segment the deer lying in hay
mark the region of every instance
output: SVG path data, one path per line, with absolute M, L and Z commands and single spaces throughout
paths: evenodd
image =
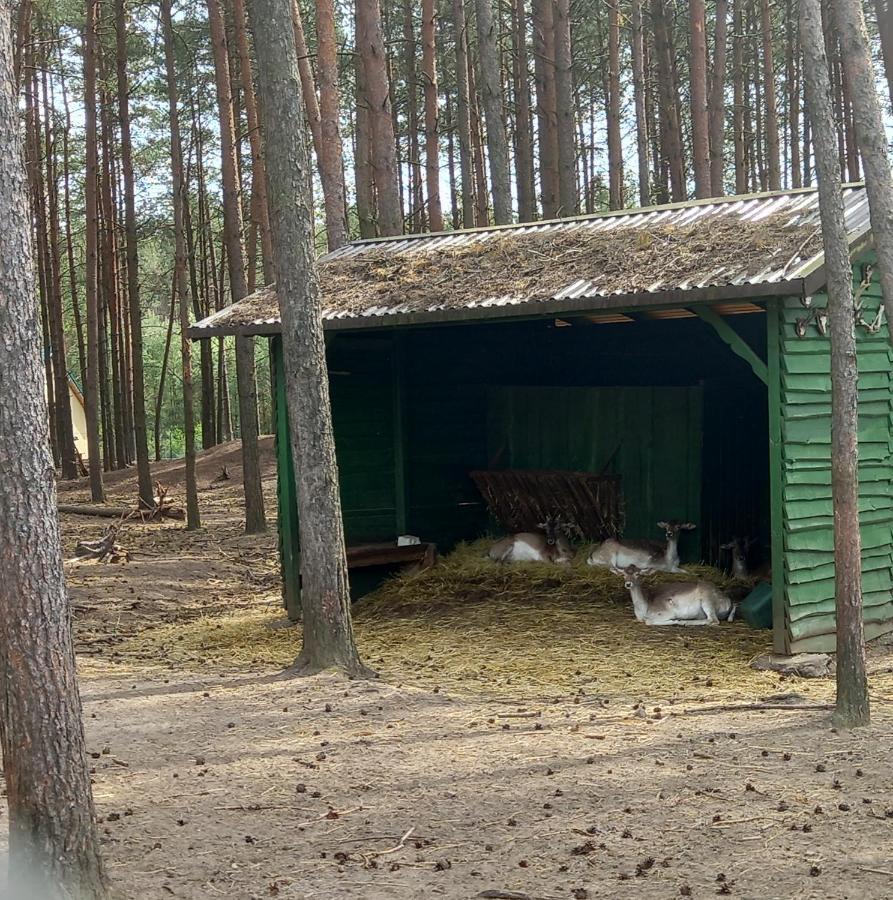
M 608 539 L 594 549 L 587 560 L 587 565 L 625 569 L 630 566 L 642 569 L 648 568 L 654 571 L 683 572 L 679 565 L 678 541 L 680 532 L 696 529 L 695 525 L 689 522 L 661 521 L 656 524 L 665 531 L 666 545 L 652 540 Z
M 565 536 L 559 519 L 551 516 L 537 526 L 543 533 L 525 532 L 507 536 L 496 542 L 491 548 L 488 555 L 491 560 L 501 563 L 530 561 L 554 563 L 564 565 L 570 564 L 574 555 L 573 548 Z
M 654 571 L 630 566 L 623 569 L 612 567 L 612 572 L 623 578 L 625 587 L 629 590 L 637 620 L 647 625 L 659 626 L 674 625 L 696 626 L 701 625 L 718 625 L 721 620 L 733 621 L 736 609 L 735 604 L 713 584 L 707 581 L 681 582 L 660 585 L 647 592 L 641 581 L 642 577 Z

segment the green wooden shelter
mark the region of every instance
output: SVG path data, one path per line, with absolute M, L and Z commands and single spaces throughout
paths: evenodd
M 781 653 L 834 647 L 833 519 L 830 486 L 830 386 L 824 269 L 816 192 L 810 189 L 680 204 L 521 225 L 354 242 L 322 259 L 321 272 L 327 351 L 347 544 L 391 543 L 409 533 L 446 551 L 459 540 L 478 537 L 493 525 L 470 472 L 509 469 L 612 473 L 621 479 L 628 537 L 658 537 L 661 518 L 691 519 L 699 528 L 685 536 L 683 559 L 720 562 L 720 544 L 736 536 L 756 538 L 773 570 L 774 646 Z M 893 496 L 891 353 L 875 269 L 865 192 L 859 184 L 844 191 L 859 312 L 855 323 L 859 352 L 861 510 L 866 631 L 870 638 L 893 629 Z M 191 327 L 195 340 L 243 333 L 270 339 L 274 373 L 279 475 L 279 527 L 286 606 L 297 611 L 300 585 L 295 489 L 283 387 L 284 362 L 275 289 L 269 287 Z

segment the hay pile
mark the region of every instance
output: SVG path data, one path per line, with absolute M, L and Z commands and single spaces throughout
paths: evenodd
M 446 691 L 521 699 L 582 695 L 608 698 L 703 699 L 758 697 L 780 689 L 779 675 L 749 669 L 750 658 L 770 647 L 770 632 L 752 630 L 742 623 L 699 629 L 648 628 L 635 621 L 628 596 L 619 579 L 606 570 L 585 566 L 585 552 L 568 568 L 533 563 L 499 566 L 484 558 L 486 542 L 461 546 L 436 567 L 416 575 L 395 577 L 354 605 L 355 627 L 363 658 L 390 681 Z M 120 649 L 123 655 L 149 661 L 164 658 L 181 666 L 212 665 L 239 669 L 289 665 L 301 645 L 298 628 L 269 628 L 283 614 L 273 603 L 263 610 L 157 629 L 133 639 Z M 748 587 L 709 567 L 692 567 L 692 572 L 740 596 Z M 654 579 L 684 580 L 692 575 L 661 575 Z

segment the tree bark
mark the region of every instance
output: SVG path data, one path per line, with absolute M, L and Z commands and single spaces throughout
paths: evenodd
M 724 195 L 725 157 L 724 151 L 725 139 L 725 86 L 727 47 L 728 13 L 728 0 L 717 0 L 715 13 L 716 17 L 712 73 L 708 105 L 710 172 L 710 191 L 712 196 L 720 196 Z
M 707 69 L 706 16 L 704 0 L 689 0 L 690 20 L 690 81 L 692 148 L 692 161 L 696 197 L 703 198 L 711 196 L 709 136 L 707 105 Z
M 334 0 L 316 0 L 317 62 L 317 79 L 319 90 L 319 98 L 321 145 L 318 157 L 318 163 L 324 196 L 327 242 L 330 251 L 344 245 L 348 241 L 345 208 L 344 166 L 340 122 L 340 98 L 338 80 L 338 50 L 335 23 Z
M 87 359 L 85 388 L 84 392 L 91 494 L 93 502 L 105 502 L 102 470 L 103 462 L 100 451 L 99 318 L 98 261 L 98 180 L 96 86 L 96 19 L 99 0 L 87 0 L 87 12 L 83 41 L 84 71 L 84 105 L 86 156 L 84 187 L 86 226 L 85 240 L 86 267 L 85 282 L 87 333 L 86 337 Z
M 528 52 L 526 39 L 527 23 L 525 0 L 512 0 L 513 84 L 515 107 L 515 129 L 514 133 L 516 190 L 518 202 L 518 219 L 523 222 L 535 219 L 536 206 L 533 159 L 533 139 L 531 117 Z
M 846 728 L 868 724 L 870 716 L 863 629 L 858 475 L 857 362 L 851 268 L 835 139 L 835 129 L 819 0 L 800 0 L 800 37 L 803 55 L 805 92 L 813 127 L 827 282 L 829 326 L 831 344 L 832 426 L 831 456 L 836 586 L 837 684 L 836 720 Z
M 318 157 L 321 150 L 321 132 L 320 113 L 315 80 L 310 60 L 310 54 L 307 44 L 300 7 L 298 0 L 292 0 L 292 26 L 301 77 L 301 86 L 305 112 L 307 122 L 313 138 L 314 149 Z
M 764 126 L 769 190 L 776 191 L 781 189 L 781 174 L 779 144 L 779 126 L 778 122 L 771 13 L 769 0 L 760 0 L 764 90 L 766 116 Z
M 9 815 L 10 895 L 45 900 L 103 900 L 107 894 L 94 813 L 77 682 L 69 606 L 64 583 L 60 537 L 55 509 L 56 495 L 48 444 L 47 417 L 31 249 L 29 207 L 22 158 L 17 90 L 13 68 L 10 4 L 0 4 L 0 197 L 0 457 L 3 461 L 3 476 L 0 480 L 0 711 L 0 735 Z
M 458 134 L 459 138 L 462 208 L 462 225 L 466 228 L 472 227 L 475 221 L 473 159 L 469 88 L 469 73 L 467 27 L 464 0 L 453 0 L 453 20 L 456 63 Z
M 686 190 L 685 169 L 681 136 L 681 129 L 674 57 L 674 52 L 664 0 L 652 0 L 652 14 L 657 62 L 663 141 L 665 145 L 665 153 L 669 168 L 672 200 L 677 202 L 686 199 Z
M 403 228 L 403 214 L 400 199 L 394 130 L 379 0 L 357 0 L 357 50 L 363 60 L 364 83 L 369 104 L 371 163 L 376 192 L 379 233 L 386 236 L 402 234 Z
M 299 92 L 297 62 L 292 42 L 282 37 L 288 14 L 287 0 L 252 0 L 253 21 L 258 54 L 259 81 L 265 110 L 281 126 L 269 132 L 266 145 L 269 176 L 280 188 L 273 194 L 271 208 L 277 287 L 282 317 L 287 396 L 298 491 L 298 517 L 300 525 L 303 632 L 303 647 L 293 670 L 303 675 L 334 667 L 356 675 L 369 674 L 360 661 L 351 624 L 349 587 L 332 425 L 319 287 L 314 250 L 310 167 Z
M 607 109 L 609 176 L 609 205 L 611 209 L 621 209 L 625 205 L 623 185 L 623 156 L 621 130 L 620 44 L 620 23 L 618 2 L 609 3 L 608 12 L 608 97 Z
M 201 527 L 197 491 L 193 385 L 191 359 L 191 344 L 187 335 L 191 305 L 186 273 L 186 244 L 184 220 L 185 188 L 183 181 L 183 166 L 178 107 L 177 77 L 175 64 L 174 35 L 171 17 L 171 0 L 161 0 L 161 14 L 163 31 L 168 102 L 175 244 L 175 267 L 174 276 L 181 335 L 182 386 L 185 453 L 186 525 L 188 531 Z
M 434 0 L 422 0 L 422 72 L 425 106 L 425 146 L 426 162 L 425 166 L 428 218 L 429 230 L 435 232 L 443 231 L 444 227 L 440 189 L 440 159 L 439 134 L 438 85 L 436 67 L 436 9 Z
M 415 36 L 414 13 L 414 3 L 410 0 L 403 0 L 403 52 L 406 106 L 405 118 L 407 129 L 407 157 L 408 187 L 407 194 L 409 198 L 407 222 L 410 233 L 419 233 L 424 228 L 424 194 L 422 186 L 421 157 L 418 137 L 419 132 L 417 59 L 418 48 Z M 399 122 L 400 118 L 395 101 L 395 85 L 390 77 L 390 93 L 395 133 L 399 135 Z M 402 172 L 403 168 L 398 158 L 397 165 L 398 172 Z M 399 136 L 397 142 L 398 157 L 400 148 Z
M 890 7 L 890 0 L 874 0 L 874 4 L 881 47 L 881 52 L 891 105 L 893 107 L 893 14 Z
M 224 234 L 232 300 L 237 302 L 246 296 L 247 288 L 242 241 L 242 217 L 236 158 L 235 129 L 232 110 L 228 52 L 224 22 L 219 0 L 207 0 L 208 13 L 213 51 L 221 138 L 221 170 L 223 185 Z M 235 340 L 246 521 L 246 534 L 260 533 L 267 530 L 259 460 L 257 406 L 253 337 L 238 336 Z
M 649 172 L 649 138 L 646 102 L 644 30 L 643 26 L 641 0 L 631 0 L 631 54 L 637 143 L 639 202 L 644 207 L 651 203 L 651 196 Z
M 573 65 L 571 43 L 570 0 L 554 0 L 555 92 L 557 107 L 558 172 L 559 184 L 559 213 L 565 217 L 577 213 L 578 202 L 574 112 Z M 611 126 L 609 122 L 609 141 Z
M 861 7 L 850 0 L 837 0 L 833 6 L 836 28 L 839 34 L 841 54 L 852 93 L 853 117 L 865 173 L 865 185 L 869 202 L 870 218 L 891 342 L 893 342 L 893 288 L 893 178 L 891 174 L 882 108 L 876 91 L 868 37 Z
M 357 214 L 361 238 L 373 238 L 377 235 L 374 189 L 371 156 L 372 140 L 369 101 L 366 88 L 365 67 L 362 54 L 355 53 L 356 99 L 355 154 L 355 178 Z
M 497 28 L 493 16 L 491 0 L 475 0 L 476 19 L 478 40 L 479 86 L 484 108 L 494 220 L 496 224 L 509 224 L 512 220 L 512 209 L 509 156 L 504 117 L 497 39 Z
M 140 298 L 139 260 L 135 200 L 135 179 L 133 161 L 129 101 L 129 81 L 127 69 L 127 24 L 125 0 L 115 0 L 116 45 L 117 49 L 118 111 L 120 130 L 122 171 L 124 183 L 125 233 L 132 361 L 132 398 L 139 504 L 149 510 L 154 504 L 148 448 L 145 407 L 145 381 L 143 359 L 142 316 Z
M 549 219 L 558 216 L 559 200 L 558 147 L 555 54 L 555 33 L 553 0 L 532 0 L 533 28 L 534 70 L 535 75 L 541 204 L 543 217 Z

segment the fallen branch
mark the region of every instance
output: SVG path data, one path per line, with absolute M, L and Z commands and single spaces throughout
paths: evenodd
M 181 520 L 185 519 L 185 510 L 172 504 L 167 498 L 167 489 L 162 486 L 160 482 L 156 482 L 156 495 L 154 499 L 154 505 L 150 510 L 140 505 L 135 508 L 105 506 L 82 504 L 59 504 L 57 509 L 60 513 L 107 518 L 112 518 L 125 521 L 138 519 L 143 522 L 150 521 L 156 521 L 166 518 Z
M 800 711 L 833 710 L 835 704 L 824 703 L 789 704 L 780 703 L 757 703 L 719 704 L 702 707 L 687 708 L 680 711 L 670 711 L 668 715 L 673 716 L 708 714 L 717 712 L 738 711 L 766 711 L 771 710 Z
M 101 540 L 93 542 L 79 541 L 75 548 L 75 556 L 81 558 L 91 558 L 101 562 L 115 563 L 130 560 L 129 551 L 115 541 L 118 531 L 118 527 L 113 525 L 108 528 L 106 535 Z

